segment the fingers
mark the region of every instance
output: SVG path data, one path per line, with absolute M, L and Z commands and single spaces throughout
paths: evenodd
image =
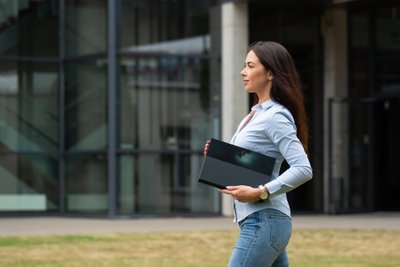
M 253 188 L 249 186 L 240 185 L 238 186 L 227 186 L 226 189 L 219 189 L 220 192 L 231 196 L 237 200 L 241 202 L 252 202 L 257 201 L 259 196 L 258 193 L 258 189 Z
M 232 192 L 226 189 L 218 189 L 219 192 L 227 194 L 231 194 Z
M 225 188 L 231 191 L 240 189 L 242 186 L 228 186 Z
M 237 192 L 240 188 L 240 186 L 227 186 L 226 189 L 219 189 L 219 192 L 227 194 L 232 196 L 236 196 Z
M 205 157 L 207 154 L 210 142 L 210 140 L 207 140 L 205 145 L 203 153 Z
M 242 188 L 244 186 L 238 185 L 240 186 L 226 186 L 226 188 L 222 189 L 219 190 L 221 191 L 226 191 L 230 192 L 238 190 Z

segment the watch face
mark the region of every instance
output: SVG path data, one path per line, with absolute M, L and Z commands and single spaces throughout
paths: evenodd
M 267 192 L 266 192 L 264 187 L 261 185 L 259 186 L 260 192 L 260 199 L 265 200 L 268 196 Z
M 262 192 L 260 197 L 262 197 L 260 198 L 264 200 L 268 197 L 267 196 L 266 192 Z

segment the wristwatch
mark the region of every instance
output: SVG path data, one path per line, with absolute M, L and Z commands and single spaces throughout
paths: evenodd
M 269 193 L 267 189 L 266 190 L 265 186 L 261 185 L 259 185 L 260 193 L 259 197 L 261 200 L 265 200 L 269 197 Z

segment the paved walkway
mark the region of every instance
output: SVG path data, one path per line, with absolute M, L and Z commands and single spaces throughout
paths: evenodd
M 175 217 L 171 218 L 133 219 L 117 219 L 113 220 L 109 219 L 79 218 L 59 217 L 24 217 L 20 218 L 0 218 L 0 236 L 56 235 L 69 234 L 121 233 L 134 232 L 169 231 L 181 231 L 204 230 L 237 229 L 237 225 L 232 222 L 232 218 L 224 217 L 190 218 Z M 332 215 L 293 215 L 293 228 L 296 229 L 346 229 L 393 230 L 400 231 L 400 213 L 368 213 L 364 214 L 340 215 L 330 216 Z

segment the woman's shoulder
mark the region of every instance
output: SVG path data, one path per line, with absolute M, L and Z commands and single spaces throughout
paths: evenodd
M 291 113 L 286 107 L 281 104 L 277 102 L 273 101 L 273 105 L 267 110 L 267 114 L 266 119 L 275 122 L 285 121 L 289 120 L 292 123 L 294 123 L 294 119 Z

